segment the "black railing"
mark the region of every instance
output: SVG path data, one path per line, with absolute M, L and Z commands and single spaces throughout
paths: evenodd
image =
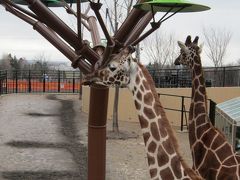
M 188 128 L 187 118 L 187 114 L 185 113 L 189 113 L 189 110 L 186 110 L 186 104 L 185 106 L 186 100 L 184 99 L 191 99 L 191 97 L 187 96 L 181 96 L 177 95 L 167 94 L 158 93 L 159 98 L 161 98 L 163 96 L 173 97 L 176 98 L 175 102 L 181 101 L 179 102 L 181 102 L 179 107 L 177 108 L 164 107 L 165 110 L 174 111 L 180 112 L 181 113 L 180 118 L 181 123 L 180 126 L 182 132 L 184 127 L 184 126 Z M 215 125 L 215 113 L 216 103 L 210 99 L 208 99 L 209 106 L 208 113 L 210 120 L 213 125 Z M 184 121 L 185 119 L 185 123 Z
M 0 94 L 17 93 L 35 93 L 39 92 L 56 93 L 78 93 L 80 90 L 80 72 L 78 71 L 69 71 L 47 70 L 12 70 L 10 71 L 0 71 Z
M 7 71 L 0 71 L 0 94 L 6 94 L 7 92 L 7 85 L 6 87 L 7 83 Z
M 212 67 L 204 67 L 203 69 L 207 87 L 227 87 L 240 86 L 240 66 L 231 66 L 227 67 L 220 67 L 216 68 Z M 180 69 L 155 69 L 149 68 L 148 70 L 152 76 L 155 83 L 156 87 L 166 88 L 173 87 L 191 87 L 191 74 L 189 70 L 184 68 Z

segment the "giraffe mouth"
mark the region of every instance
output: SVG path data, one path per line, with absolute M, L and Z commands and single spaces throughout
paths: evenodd
M 101 81 L 99 77 L 95 76 L 98 74 L 95 72 L 93 72 L 93 73 L 85 75 L 85 77 L 83 79 L 82 84 L 85 85 L 92 85 L 93 84 Z
M 99 78 L 96 77 L 91 79 L 86 79 L 84 78 L 82 82 L 82 85 L 88 85 L 97 84 L 101 84 L 101 82 Z

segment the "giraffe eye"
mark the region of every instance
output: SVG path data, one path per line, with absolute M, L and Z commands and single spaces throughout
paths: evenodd
M 116 70 L 116 67 L 111 67 L 109 68 L 112 72 Z
M 110 64 L 108 66 L 111 72 L 112 70 L 112 72 L 115 71 L 117 68 L 116 67 Z

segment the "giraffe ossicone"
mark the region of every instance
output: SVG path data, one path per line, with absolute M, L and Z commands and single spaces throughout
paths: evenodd
M 207 96 L 204 77 L 204 72 L 203 72 L 200 54 L 202 50 L 202 45 L 198 46 L 198 37 L 196 37 L 192 43 L 190 35 L 186 39 L 185 43 L 178 42 L 180 49 L 180 56 L 176 59 L 175 64 L 187 65 L 192 74 L 192 89 L 191 102 L 189 116 L 189 136 L 190 148 L 192 153 L 193 165 L 193 169 L 197 171 L 203 178 L 213 180 L 217 179 L 218 180 L 228 179 L 235 180 L 240 179 L 240 156 L 235 153 L 233 147 L 228 142 L 224 135 L 217 129 L 212 125 L 209 119 L 207 109 Z
M 98 70 L 90 75 L 86 76 L 86 81 L 90 81 L 107 86 L 112 86 L 127 87 L 132 93 L 135 106 L 138 113 L 139 120 L 141 127 L 147 155 L 150 177 L 155 180 L 171 180 L 180 179 L 184 180 L 191 179 L 198 180 L 203 179 L 195 173 L 185 162 L 179 152 L 178 148 L 178 144 L 172 128 L 167 118 L 160 102 L 152 79 L 145 67 L 136 61 L 128 51 L 124 50 L 118 54 L 111 57 L 111 60 L 108 66 Z

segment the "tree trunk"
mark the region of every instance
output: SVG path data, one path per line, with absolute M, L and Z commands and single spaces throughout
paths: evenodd
M 118 119 L 118 111 L 119 95 L 119 87 L 116 87 L 115 90 L 114 104 L 113 111 L 113 132 L 119 133 L 117 132 L 119 132 Z
M 82 72 L 80 70 L 80 87 L 79 96 L 79 100 L 82 100 L 82 86 L 83 88 L 82 84 L 82 80 L 83 76 L 82 78 Z
M 118 110 L 119 94 L 119 87 L 115 87 L 115 95 L 114 100 L 113 115 L 113 122 L 112 126 L 113 128 L 113 132 L 119 133 L 117 132 L 119 132 L 118 119 Z M 117 17 L 117 1 L 115 0 L 114 3 L 114 17 L 115 15 L 114 24 L 115 28 L 114 31 L 116 34 L 118 26 Z

